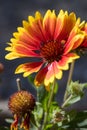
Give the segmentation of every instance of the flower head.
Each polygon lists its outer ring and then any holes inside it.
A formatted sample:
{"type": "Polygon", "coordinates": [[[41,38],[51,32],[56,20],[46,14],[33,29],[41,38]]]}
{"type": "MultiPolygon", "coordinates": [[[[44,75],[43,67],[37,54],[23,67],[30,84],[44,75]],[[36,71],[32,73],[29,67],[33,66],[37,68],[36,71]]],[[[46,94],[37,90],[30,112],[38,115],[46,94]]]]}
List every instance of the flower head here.
{"type": "Polygon", "coordinates": [[[73,12],[69,14],[68,13],[67,11],[60,10],[59,14],[57,16],[55,12],[55,11],[48,10],[44,16],[42,16],[40,12],[36,12],[35,15],[35,17],[30,16],[28,17],[28,21],[23,21],[23,27],[18,27],[18,32],[17,32],[13,34],[14,38],[11,39],[11,43],[9,43],[9,47],[6,47],[6,50],[11,52],[10,53],[6,55],[6,59],[12,60],[13,59],[26,57],[30,57],[35,58],[35,62],[31,62],[22,64],[18,66],[15,72],[16,73],[24,73],[23,76],[25,77],[35,72],[39,72],[38,73],[35,78],[35,85],[38,86],[43,83],[47,86],[54,81],[55,78],[60,79],[62,78],[62,70],[66,70],[70,67],[69,66],[68,64],[74,60],[79,58],[79,57],[75,52],[74,50],[83,42],[85,36],[81,28],[80,18],[76,19],[76,15],[73,12]],[[36,61],[37,58],[37,63],[36,61]]]}
{"type": "Polygon", "coordinates": [[[34,109],[35,104],[35,100],[33,96],[29,92],[25,91],[20,91],[18,92],[17,92],[10,97],[9,102],[8,104],[9,108],[13,114],[14,116],[15,121],[13,122],[11,126],[11,130],[14,130],[12,129],[17,130],[18,128],[18,121],[20,117],[22,119],[23,117],[23,122],[21,124],[21,128],[24,128],[24,130],[29,130],[30,115],[32,110],[34,109]]]}

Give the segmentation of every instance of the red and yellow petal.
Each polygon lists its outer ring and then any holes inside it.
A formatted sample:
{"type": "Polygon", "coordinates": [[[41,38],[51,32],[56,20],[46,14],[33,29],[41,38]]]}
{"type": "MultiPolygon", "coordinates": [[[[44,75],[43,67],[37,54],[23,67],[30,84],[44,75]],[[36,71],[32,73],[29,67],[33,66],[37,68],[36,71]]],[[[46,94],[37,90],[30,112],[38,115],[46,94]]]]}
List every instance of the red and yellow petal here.
{"type": "Polygon", "coordinates": [[[50,83],[54,83],[53,82],[55,78],[60,79],[61,79],[62,75],[62,71],[58,69],[58,66],[56,61],[53,62],[53,63],[45,67],[41,70],[39,71],[35,78],[35,81],[34,82],[36,86],[40,86],[43,82],[45,86],[47,86],[49,89],[48,85],[49,86],[50,83]]]}
{"type": "Polygon", "coordinates": [[[5,57],[5,59],[12,60],[17,58],[21,58],[20,54],[18,54],[15,52],[12,52],[8,53],[5,57]]]}
{"type": "Polygon", "coordinates": [[[81,45],[84,40],[85,36],[85,34],[81,29],[84,25],[85,27],[84,23],[85,25],[84,20],[80,25],[80,18],[78,18],[74,27],[70,33],[68,39],[66,43],[66,47],[64,53],[65,54],[69,53],[68,52],[77,48],[81,45]],[[82,26],[82,27],[81,28],[81,26],[82,26]]]}
{"type": "Polygon", "coordinates": [[[15,51],[19,54],[22,56],[20,57],[40,57],[40,54],[38,52],[37,54],[35,50],[29,50],[31,49],[27,47],[22,45],[18,45],[15,47],[15,51]]]}
{"type": "Polygon", "coordinates": [[[15,119],[11,125],[11,130],[18,130],[18,117],[15,113],[14,115],[14,119],[15,119]]]}
{"type": "MultiPolygon", "coordinates": [[[[34,50],[38,49],[37,46],[36,46],[32,43],[22,42],[24,41],[13,39],[15,40],[11,40],[13,41],[13,44],[14,48],[16,46],[23,46],[29,49],[30,50],[34,50]]],[[[11,47],[11,49],[12,49],[12,48],[11,47]]],[[[8,51],[9,51],[9,50],[8,49],[8,51]]]]}
{"type": "Polygon", "coordinates": [[[85,37],[81,45],[80,44],[80,48],[87,48],[87,22],[82,30],[84,31],[85,35],[85,37]]]}
{"type": "Polygon", "coordinates": [[[51,39],[53,40],[54,38],[54,33],[56,25],[56,15],[54,9],[51,13],[51,10],[48,10],[45,15],[43,21],[43,28],[45,32],[46,38],[47,41],[51,39]]]}
{"type": "MultiPolygon", "coordinates": [[[[17,46],[20,48],[17,48],[17,51],[15,51],[8,53],[5,57],[6,59],[11,60],[18,58],[29,57],[39,57],[41,56],[33,51],[23,50],[23,47],[17,46]]],[[[25,48],[24,47],[24,49],[25,49],[25,48]]]]}
{"type": "Polygon", "coordinates": [[[46,75],[44,81],[44,83],[47,87],[51,82],[52,84],[55,78],[54,66],[53,63],[52,64],[48,66],[48,71],[46,75]]]}
{"type": "Polygon", "coordinates": [[[43,64],[43,62],[32,62],[28,63],[22,64],[18,66],[15,72],[16,74],[20,73],[24,73],[23,76],[26,77],[31,74],[35,72],[38,72],[42,66],[43,64]]]}
{"type": "Polygon", "coordinates": [[[42,14],[41,16],[40,12],[37,11],[35,14],[35,18],[31,16],[28,17],[28,23],[27,21],[23,21],[23,25],[26,30],[30,36],[31,37],[35,39],[37,42],[38,40],[40,44],[40,41],[44,42],[45,41],[45,37],[43,27],[43,22],[42,24],[43,19],[42,14]]]}
{"type": "Polygon", "coordinates": [[[65,14],[63,10],[60,10],[60,11],[57,18],[56,23],[55,31],[54,36],[55,41],[56,40],[61,32],[63,28],[65,16],[65,14]]]}
{"type": "Polygon", "coordinates": [[[72,49],[73,50],[79,47],[83,41],[85,37],[85,35],[81,34],[79,34],[73,38],[74,40],[75,41],[73,46],[72,49]]]}
{"type": "MultiPolygon", "coordinates": [[[[41,21],[40,15],[37,11],[34,21],[34,23],[31,18],[30,23],[27,23],[29,25],[26,25],[30,28],[28,29],[26,31],[26,28],[19,27],[18,30],[18,32],[13,34],[13,36],[17,39],[12,38],[14,39],[11,39],[12,45],[10,43],[10,47],[7,47],[6,49],[7,51],[11,51],[12,53],[11,52],[9,56],[6,56],[6,58],[10,57],[10,59],[14,59],[20,57],[35,57],[39,56],[38,54],[33,51],[32,50],[32,49],[36,50],[40,48],[41,39],[42,41],[44,38],[41,34],[41,28],[40,30],[41,24],[40,19],[41,21]],[[30,26],[30,25],[31,21],[33,26],[30,26]],[[14,54],[14,57],[11,58],[11,56],[13,56],[14,54]],[[35,31],[36,29],[36,33],[35,31]],[[17,55],[18,53],[18,57],[17,55]],[[29,30],[30,29],[30,32],[29,30]]],[[[27,26],[25,25],[26,23],[25,24],[24,22],[24,26],[27,26]]]]}
{"type": "Polygon", "coordinates": [[[42,30],[42,22],[41,21],[37,21],[35,24],[34,22],[32,26],[29,25],[28,30],[28,32],[31,38],[32,36],[32,39],[34,35],[34,39],[39,42],[38,43],[38,45],[41,41],[44,42],[45,40],[44,32],[43,34],[41,30],[42,30]]]}
{"type": "Polygon", "coordinates": [[[87,48],[87,35],[84,39],[84,40],[80,46],[79,48],[82,49],[80,48],[84,49],[82,48],[87,48]]]}
{"type": "Polygon", "coordinates": [[[87,23],[86,21],[85,27],[85,31],[87,34],[87,23]]]}
{"type": "Polygon", "coordinates": [[[69,62],[70,63],[74,60],[79,58],[80,57],[76,54],[74,53],[70,53],[64,56],[62,56],[62,58],[57,64],[59,69],[64,70],[68,70],[69,66],[69,62]]]}
{"type": "Polygon", "coordinates": [[[58,69],[57,64],[57,62],[55,61],[48,66],[48,71],[46,75],[44,81],[44,83],[47,87],[51,82],[52,84],[55,78],[60,79],[62,78],[62,71],[58,69]]]}
{"type": "Polygon", "coordinates": [[[5,58],[10,60],[18,58],[27,57],[40,57],[40,54],[36,52],[39,50],[35,47],[31,45],[25,45],[27,44],[20,41],[15,40],[17,39],[11,39],[11,40],[13,43],[14,44],[8,43],[10,46],[5,48],[5,50],[10,51],[10,53],[5,56],[5,58]]]}
{"type": "Polygon", "coordinates": [[[13,34],[15,38],[16,42],[15,43],[13,39],[11,39],[11,40],[12,43],[15,44],[13,43],[20,44],[21,41],[23,45],[28,46],[33,46],[37,48],[39,44],[40,41],[36,40],[33,36],[32,38],[26,31],[24,32],[20,35],[20,33],[13,33],[13,34]]]}
{"type": "Polygon", "coordinates": [[[72,50],[76,49],[79,45],[80,47],[80,45],[83,41],[85,36],[82,34],[78,34],[74,36],[72,35],[74,35],[73,32],[71,37],[71,34],[67,42],[66,43],[66,47],[64,51],[64,55],[71,51],[72,50]]]}
{"type": "Polygon", "coordinates": [[[55,78],[60,79],[62,78],[62,71],[58,68],[57,63],[57,61],[54,61],[53,65],[54,63],[54,66],[55,78]]]}
{"type": "Polygon", "coordinates": [[[38,73],[35,78],[34,82],[37,87],[44,83],[44,80],[46,75],[48,71],[48,67],[47,66],[43,68],[38,72],[38,73]]]}
{"type": "MultiPolygon", "coordinates": [[[[13,33],[13,36],[19,41],[21,41],[27,44],[33,45],[37,47],[40,45],[40,40],[38,38],[37,39],[33,33],[32,35],[30,34],[31,32],[29,34],[28,30],[24,29],[26,28],[21,28],[19,27],[17,28],[18,32],[13,33]]],[[[30,26],[29,26],[30,28],[32,27],[30,26]]],[[[11,42],[13,43],[12,40],[11,42]]]]}
{"type": "Polygon", "coordinates": [[[59,25],[55,28],[60,28],[61,27],[61,32],[60,33],[56,30],[58,29],[56,29],[55,33],[56,31],[57,37],[55,37],[59,40],[63,40],[61,39],[65,40],[69,35],[69,34],[74,26],[76,22],[76,16],[74,12],[73,14],[73,12],[68,15],[68,12],[66,11],[64,12],[61,10],[58,16],[58,20],[60,15],[61,21],[61,25],[60,27],[59,25]],[[61,14],[62,12],[62,16],[61,14]],[[68,26],[68,27],[67,28],[67,26],[68,26]],[[58,35],[58,33],[59,33],[59,34],[58,35]]]}

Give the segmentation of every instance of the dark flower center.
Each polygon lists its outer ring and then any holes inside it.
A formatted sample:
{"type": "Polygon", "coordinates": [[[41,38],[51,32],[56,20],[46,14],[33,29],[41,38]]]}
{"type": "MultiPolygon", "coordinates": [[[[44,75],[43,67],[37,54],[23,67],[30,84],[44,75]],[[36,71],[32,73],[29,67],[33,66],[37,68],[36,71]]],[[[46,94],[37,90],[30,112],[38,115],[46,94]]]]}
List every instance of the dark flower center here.
{"type": "Polygon", "coordinates": [[[59,61],[61,58],[63,54],[64,50],[64,45],[65,41],[63,39],[61,42],[53,41],[47,42],[47,43],[42,45],[41,47],[41,51],[40,51],[43,58],[49,63],[53,62],[54,61],[59,61]]]}

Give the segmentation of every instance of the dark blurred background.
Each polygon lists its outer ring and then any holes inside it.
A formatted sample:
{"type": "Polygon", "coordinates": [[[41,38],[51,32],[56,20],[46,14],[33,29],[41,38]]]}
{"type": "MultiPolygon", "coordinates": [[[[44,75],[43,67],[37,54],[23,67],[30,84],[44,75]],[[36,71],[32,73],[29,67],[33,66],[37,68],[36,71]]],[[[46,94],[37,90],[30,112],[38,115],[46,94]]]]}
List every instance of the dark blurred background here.
{"type": "MultiPolygon", "coordinates": [[[[56,10],[56,13],[58,13],[60,9],[66,10],[70,12],[74,11],[76,13],[77,17],[81,17],[81,20],[87,20],[87,0],[6,0],[0,0],[0,62],[2,62],[4,66],[5,69],[3,73],[1,74],[0,75],[1,82],[0,83],[0,109],[3,109],[2,113],[0,113],[0,126],[4,124],[5,123],[4,120],[5,117],[8,117],[8,110],[7,103],[9,96],[13,93],[17,91],[16,79],[19,77],[21,79],[22,87],[27,90],[28,90],[34,94],[35,96],[35,89],[32,87],[31,86],[27,79],[22,77],[22,74],[18,75],[15,75],[14,72],[16,68],[19,64],[24,62],[23,60],[15,59],[17,60],[9,61],[4,59],[6,58],[4,58],[7,52],[6,53],[5,48],[7,45],[6,43],[10,41],[10,38],[12,38],[12,33],[15,32],[16,32],[17,27],[22,26],[22,20],[27,20],[28,15],[34,15],[35,11],[37,11],[37,10],[43,13],[43,14],[45,13],[47,9],[56,10]]],[[[85,56],[81,58],[75,63],[75,68],[73,76],[73,81],[78,80],[81,82],[87,82],[87,56],[85,56]]],[[[68,72],[69,71],[65,72],[64,73],[63,79],[59,81],[59,89],[57,99],[60,104],[62,104],[63,96],[67,79],[67,76],[68,72]]],[[[78,110],[79,105],[81,109],[86,109],[87,107],[87,103],[86,98],[87,100],[87,96],[85,96],[78,104],[78,105],[73,106],[76,107],[78,110]]]]}

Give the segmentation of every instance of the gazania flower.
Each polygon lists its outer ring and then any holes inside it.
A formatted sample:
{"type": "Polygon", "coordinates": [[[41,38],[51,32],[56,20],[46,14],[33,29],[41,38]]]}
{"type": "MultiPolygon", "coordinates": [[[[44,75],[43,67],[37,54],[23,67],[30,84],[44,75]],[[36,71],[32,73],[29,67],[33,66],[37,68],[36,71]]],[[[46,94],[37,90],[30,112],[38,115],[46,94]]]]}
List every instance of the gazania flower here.
{"type": "Polygon", "coordinates": [[[10,97],[9,101],[8,106],[9,104],[9,109],[10,109],[14,116],[14,120],[15,119],[13,123],[11,125],[11,130],[14,130],[12,129],[17,130],[18,130],[18,124],[20,118],[22,120],[23,117],[23,120],[21,124],[21,128],[24,128],[24,130],[29,130],[30,116],[31,112],[34,108],[35,104],[35,100],[33,96],[29,92],[25,91],[20,91],[15,93],[10,97]]]}
{"type": "Polygon", "coordinates": [[[84,34],[80,27],[81,23],[80,22],[80,18],[76,19],[76,15],[73,12],[69,14],[67,13],[69,12],[61,10],[58,15],[56,15],[54,10],[52,11],[48,10],[44,16],[42,16],[40,12],[36,12],[35,15],[35,17],[30,16],[28,17],[28,21],[23,21],[23,27],[18,27],[18,32],[17,32],[13,34],[14,38],[11,39],[11,43],[9,43],[9,47],[6,47],[6,50],[11,52],[10,53],[6,55],[6,59],[12,60],[18,58],[28,57],[35,58],[35,61],[33,62],[25,63],[18,66],[15,73],[24,73],[23,76],[25,77],[35,72],[39,72],[38,73],[35,78],[35,83],[37,86],[43,83],[47,86],[54,81],[55,78],[60,79],[62,78],[62,70],[66,70],[69,68],[68,64],[74,60],[79,58],[79,57],[75,52],[74,50],[83,42],[84,38],[84,34]],[[37,58],[37,63],[36,61],[37,58]]]}

